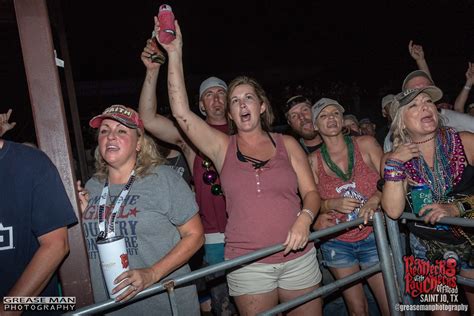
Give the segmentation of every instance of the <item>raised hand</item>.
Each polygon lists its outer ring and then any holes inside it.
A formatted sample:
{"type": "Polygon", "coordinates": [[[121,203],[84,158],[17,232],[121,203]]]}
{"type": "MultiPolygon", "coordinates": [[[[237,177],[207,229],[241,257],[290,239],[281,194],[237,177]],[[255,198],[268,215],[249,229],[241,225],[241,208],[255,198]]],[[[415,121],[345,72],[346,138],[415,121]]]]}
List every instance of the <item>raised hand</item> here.
{"type": "Polygon", "coordinates": [[[149,38],[151,39],[148,39],[142,53],[141,54],[141,59],[146,68],[150,70],[154,69],[158,69],[161,65],[161,63],[159,62],[153,62],[152,57],[159,56],[161,56],[164,64],[165,58],[165,57],[162,51],[160,50],[156,41],[154,38],[149,38]]]}
{"type": "Polygon", "coordinates": [[[413,40],[410,40],[408,47],[409,52],[411,56],[415,61],[420,60],[425,60],[423,48],[421,45],[417,45],[413,43],[413,40]]]}
{"type": "Polygon", "coordinates": [[[468,68],[465,75],[466,77],[466,86],[472,86],[474,83],[474,63],[468,62],[468,68]]]}
{"type": "Polygon", "coordinates": [[[16,124],[16,122],[11,122],[10,124],[9,119],[10,118],[12,111],[12,109],[9,109],[7,113],[4,113],[0,114],[0,137],[2,136],[8,131],[14,128],[16,124]]]}
{"type": "MultiPolygon", "coordinates": [[[[174,52],[176,52],[181,53],[182,49],[182,34],[177,20],[175,20],[176,36],[176,37],[171,43],[167,44],[160,42],[158,36],[156,36],[156,39],[161,46],[170,54],[174,52]]],[[[158,19],[155,15],[154,19],[155,23],[155,34],[159,34],[159,32],[160,28],[158,19]]]]}

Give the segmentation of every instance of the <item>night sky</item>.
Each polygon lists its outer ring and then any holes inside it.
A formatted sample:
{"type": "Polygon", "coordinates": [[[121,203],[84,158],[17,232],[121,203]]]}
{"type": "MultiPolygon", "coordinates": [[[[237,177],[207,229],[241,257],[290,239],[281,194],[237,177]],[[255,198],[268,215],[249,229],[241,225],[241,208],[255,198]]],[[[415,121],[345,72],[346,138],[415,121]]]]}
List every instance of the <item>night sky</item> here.
{"type": "MultiPolygon", "coordinates": [[[[286,85],[295,86],[299,84],[310,86],[316,83],[323,88],[331,82],[340,81],[349,86],[355,81],[363,92],[361,115],[380,120],[380,95],[386,91],[397,92],[405,75],[417,66],[408,53],[407,45],[410,39],[424,46],[425,54],[435,81],[448,95],[452,102],[463,85],[468,61],[474,61],[474,0],[387,1],[290,1],[220,1],[169,1],[183,30],[185,76],[190,97],[194,101],[201,81],[214,74],[228,81],[241,73],[255,77],[273,98],[275,109],[281,106],[278,96],[286,85]]],[[[60,1],[60,8],[49,14],[52,20],[60,12],[64,21],[81,119],[84,125],[91,116],[113,103],[124,103],[136,108],[145,70],[139,56],[153,28],[153,16],[157,14],[160,1],[60,1]]],[[[32,120],[13,7],[9,1],[2,1],[1,6],[6,7],[12,17],[0,20],[2,50],[0,83],[2,88],[1,112],[14,107],[14,119],[19,125],[6,138],[24,141],[31,137],[32,120]]],[[[161,90],[159,101],[163,107],[167,107],[166,71],[162,71],[159,86],[161,90]]]]}

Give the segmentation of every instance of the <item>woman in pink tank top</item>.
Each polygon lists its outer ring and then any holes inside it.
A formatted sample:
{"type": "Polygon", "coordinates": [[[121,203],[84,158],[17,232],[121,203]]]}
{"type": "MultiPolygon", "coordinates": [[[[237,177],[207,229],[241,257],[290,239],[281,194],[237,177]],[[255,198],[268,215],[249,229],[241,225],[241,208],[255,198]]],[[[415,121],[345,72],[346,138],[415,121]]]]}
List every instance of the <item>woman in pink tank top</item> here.
{"type": "MultiPolygon", "coordinates": [[[[309,156],[316,184],[321,197],[321,212],[316,221],[315,228],[321,229],[360,217],[364,217],[364,225],[346,232],[322,243],[321,246],[324,262],[336,279],[340,279],[376,264],[379,260],[372,227],[366,225],[380,205],[381,193],[377,189],[377,182],[380,177],[379,172],[382,150],[374,138],[370,136],[351,137],[342,133],[344,108],[336,101],[328,98],[322,98],[312,107],[314,128],[319,132],[324,142],[323,146],[309,156]]],[[[368,314],[368,304],[363,290],[362,281],[343,291],[343,296],[349,311],[350,315],[368,314]]],[[[368,283],[372,290],[383,315],[390,315],[381,272],[367,278],[368,283]]]]}
{"type": "MultiPolygon", "coordinates": [[[[168,92],[172,112],[183,131],[192,142],[203,154],[211,159],[220,176],[226,198],[228,221],[226,228],[226,259],[235,257],[256,249],[282,243],[285,247],[283,254],[268,257],[233,271],[227,275],[230,294],[235,298],[240,314],[245,315],[255,315],[274,306],[280,301],[286,301],[315,290],[319,285],[321,277],[314,247],[308,240],[311,225],[320,207],[320,200],[306,155],[294,138],[284,135],[270,133],[270,126],[273,120],[272,110],[264,91],[256,81],[247,77],[238,77],[229,84],[226,111],[229,119],[232,137],[209,126],[200,117],[190,110],[184,82],[182,59],[182,38],[178,24],[176,39],[169,44],[160,43],[168,51],[168,92]]],[[[316,298],[291,310],[296,315],[322,315],[322,299],[316,298]]]]}

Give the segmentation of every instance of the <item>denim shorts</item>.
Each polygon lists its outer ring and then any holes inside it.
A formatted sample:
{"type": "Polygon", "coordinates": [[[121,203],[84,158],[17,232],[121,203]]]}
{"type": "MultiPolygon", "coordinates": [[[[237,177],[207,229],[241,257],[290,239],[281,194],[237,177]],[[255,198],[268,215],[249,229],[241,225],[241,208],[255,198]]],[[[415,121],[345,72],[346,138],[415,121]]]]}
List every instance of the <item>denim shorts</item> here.
{"type": "Polygon", "coordinates": [[[323,263],[325,266],[335,268],[347,268],[355,265],[359,265],[363,268],[367,268],[379,262],[378,253],[375,240],[374,233],[371,233],[367,238],[356,242],[348,242],[332,239],[321,244],[321,250],[324,258],[323,263]]]}
{"type": "MultiPolygon", "coordinates": [[[[413,256],[420,259],[427,260],[428,260],[427,253],[428,250],[425,245],[421,242],[419,237],[415,236],[414,234],[410,234],[410,246],[413,256]]],[[[474,269],[474,267],[469,265],[469,263],[465,260],[460,260],[460,268],[464,270],[474,269]]]]}

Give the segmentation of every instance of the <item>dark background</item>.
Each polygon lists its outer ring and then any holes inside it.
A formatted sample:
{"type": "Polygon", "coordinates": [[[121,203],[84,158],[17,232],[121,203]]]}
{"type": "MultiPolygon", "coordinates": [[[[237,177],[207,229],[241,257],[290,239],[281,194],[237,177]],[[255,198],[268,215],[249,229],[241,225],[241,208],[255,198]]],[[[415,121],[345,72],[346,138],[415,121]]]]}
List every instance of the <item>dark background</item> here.
{"type": "MultiPolygon", "coordinates": [[[[474,61],[474,0],[388,1],[285,1],[222,1],[169,1],[183,31],[185,72],[188,92],[191,101],[195,107],[200,81],[212,75],[219,76],[228,82],[241,73],[255,77],[267,91],[278,116],[277,125],[286,123],[280,109],[287,96],[296,93],[308,93],[313,101],[322,96],[338,97],[341,103],[360,118],[369,117],[380,125],[384,123],[380,114],[380,100],[387,93],[397,93],[406,74],[417,67],[407,48],[410,39],[422,45],[435,82],[445,91],[447,101],[453,103],[464,82],[468,61],[474,61]]],[[[59,50],[57,19],[61,16],[64,23],[81,121],[88,141],[87,121],[112,103],[122,103],[136,108],[145,70],[139,56],[153,28],[153,16],[157,14],[159,5],[166,2],[145,0],[135,1],[82,1],[50,0],[48,4],[55,46],[60,59],[65,52],[59,50]]],[[[0,61],[1,113],[12,107],[14,111],[12,118],[18,125],[4,137],[18,141],[35,141],[34,130],[14,10],[13,1],[0,0],[0,46],[2,50],[0,61]]],[[[159,83],[159,97],[160,111],[167,112],[166,71],[162,71],[159,83]]],[[[69,103],[67,92],[63,89],[66,109],[69,103]]],[[[64,69],[58,68],[64,85],[64,69]]]]}

